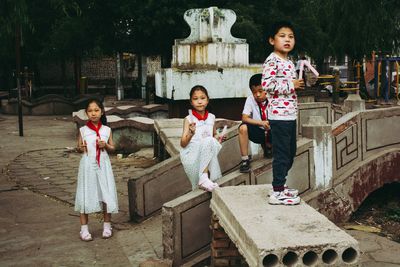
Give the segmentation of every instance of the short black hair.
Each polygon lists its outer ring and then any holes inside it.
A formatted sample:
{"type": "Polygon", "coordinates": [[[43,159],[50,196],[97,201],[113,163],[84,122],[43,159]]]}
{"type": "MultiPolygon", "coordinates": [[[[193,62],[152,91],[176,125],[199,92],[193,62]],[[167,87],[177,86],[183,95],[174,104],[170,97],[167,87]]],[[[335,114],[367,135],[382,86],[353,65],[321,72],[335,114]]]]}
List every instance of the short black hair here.
{"type": "Polygon", "coordinates": [[[251,91],[252,89],[252,87],[255,86],[261,85],[262,75],[261,73],[257,73],[257,74],[252,75],[249,81],[249,87],[251,91]]]}
{"type": "Polygon", "coordinates": [[[279,21],[274,23],[269,27],[269,29],[267,34],[267,38],[274,38],[274,36],[278,33],[281,28],[287,28],[291,29],[295,34],[295,31],[293,25],[288,21],[279,21]]]}

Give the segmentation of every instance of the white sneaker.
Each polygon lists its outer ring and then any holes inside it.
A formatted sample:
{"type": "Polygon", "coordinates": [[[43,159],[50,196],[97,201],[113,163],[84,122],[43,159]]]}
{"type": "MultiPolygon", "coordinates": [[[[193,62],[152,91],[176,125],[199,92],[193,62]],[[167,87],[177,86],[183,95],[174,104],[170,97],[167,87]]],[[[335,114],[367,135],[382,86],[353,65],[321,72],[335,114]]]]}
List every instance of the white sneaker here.
{"type": "Polygon", "coordinates": [[[286,191],[283,191],[279,192],[274,192],[270,195],[269,200],[269,204],[274,205],[296,205],[300,203],[300,197],[296,196],[293,196],[286,191]]]}
{"type": "MultiPolygon", "coordinates": [[[[298,195],[298,190],[296,189],[287,188],[289,187],[285,184],[284,187],[285,194],[293,197],[297,197],[298,195]]],[[[268,193],[268,197],[270,196],[274,193],[273,189],[271,189],[268,193]]]]}
{"type": "Polygon", "coordinates": [[[284,188],[285,192],[286,191],[293,196],[298,196],[299,191],[296,189],[289,188],[285,183],[284,188]]]}

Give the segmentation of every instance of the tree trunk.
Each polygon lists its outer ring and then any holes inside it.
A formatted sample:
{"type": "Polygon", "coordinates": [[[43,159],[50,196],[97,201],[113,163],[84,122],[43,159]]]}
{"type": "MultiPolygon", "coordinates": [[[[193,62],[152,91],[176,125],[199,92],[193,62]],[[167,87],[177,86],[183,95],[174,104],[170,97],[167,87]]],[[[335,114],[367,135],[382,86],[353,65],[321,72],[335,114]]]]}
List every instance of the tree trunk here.
{"type": "Polygon", "coordinates": [[[65,58],[62,58],[61,63],[60,61],[61,69],[61,82],[63,90],[63,95],[66,96],[67,96],[68,92],[67,91],[66,74],[66,63],[65,58]]]}
{"type": "Polygon", "coordinates": [[[73,95],[77,95],[79,91],[80,87],[81,68],[81,57],[77,52],[74,57],[74,72],[75,86],[75,90],[73,93],[73,95]]]}
{"type": "Polygon", "coordinates": [[[353,63],[354,59],[352,57],[348,56],[347,67],[347,81],[355,81],[354,69],[354,65],[353,63]]]}

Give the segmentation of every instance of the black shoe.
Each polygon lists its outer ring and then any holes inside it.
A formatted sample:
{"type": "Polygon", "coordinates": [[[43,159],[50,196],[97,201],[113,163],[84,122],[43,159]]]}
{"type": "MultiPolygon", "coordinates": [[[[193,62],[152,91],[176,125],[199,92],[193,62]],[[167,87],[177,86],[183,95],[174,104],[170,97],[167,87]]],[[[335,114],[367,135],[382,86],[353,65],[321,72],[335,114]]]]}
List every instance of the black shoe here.
{"type": "Polygon", "coordinates": [[[272,152],[272,148],[265,148],[264,151],[264,158],[266,158],[271,159],[273,156],[272,152]]]}
{"type": "Polygon", "coordinates": [[[241,173],[246,173],[250,171],[250,161],[248,158],[247,160],[243,160],[241,161],[240,170],[241,173]]]}

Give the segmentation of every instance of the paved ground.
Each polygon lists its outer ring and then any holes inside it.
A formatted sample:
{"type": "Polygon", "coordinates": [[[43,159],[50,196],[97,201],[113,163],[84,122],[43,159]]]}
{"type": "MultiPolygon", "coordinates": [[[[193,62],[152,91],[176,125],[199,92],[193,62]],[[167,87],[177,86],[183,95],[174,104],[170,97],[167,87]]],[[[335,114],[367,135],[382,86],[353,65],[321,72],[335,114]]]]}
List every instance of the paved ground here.
{"type": "MultiPolygon", "coordinates": [[[[70,151],[67,147],[74,147],[76,128],[69,117],[55,116],[24,116],[24,138],[18,135],[17,117],[0,115],[0,235],[0,266],[137,266],[145,260],[162,258],[161,227],[161,219],[159,215],[138,224],[129,221],[126,181],[133,173],[153,164],[152,149],[142,150],[129,159],[118,160],[112,155],[112,162],[116,179],[121,212],[113,218],[115,233],[114,237],[108,240],[101,239],[101,215],[90,215],[90,226],[95,238],[94,242],[84,243],[78,239],[79,225],[78,214],[73,211],[75,182],[80,155],[70,151]]],[[[400,244],[373,234],[356,231],[348,231],[359,241],[363,252],[362,257],[363,266],[400,266],[400,244]]]]}

